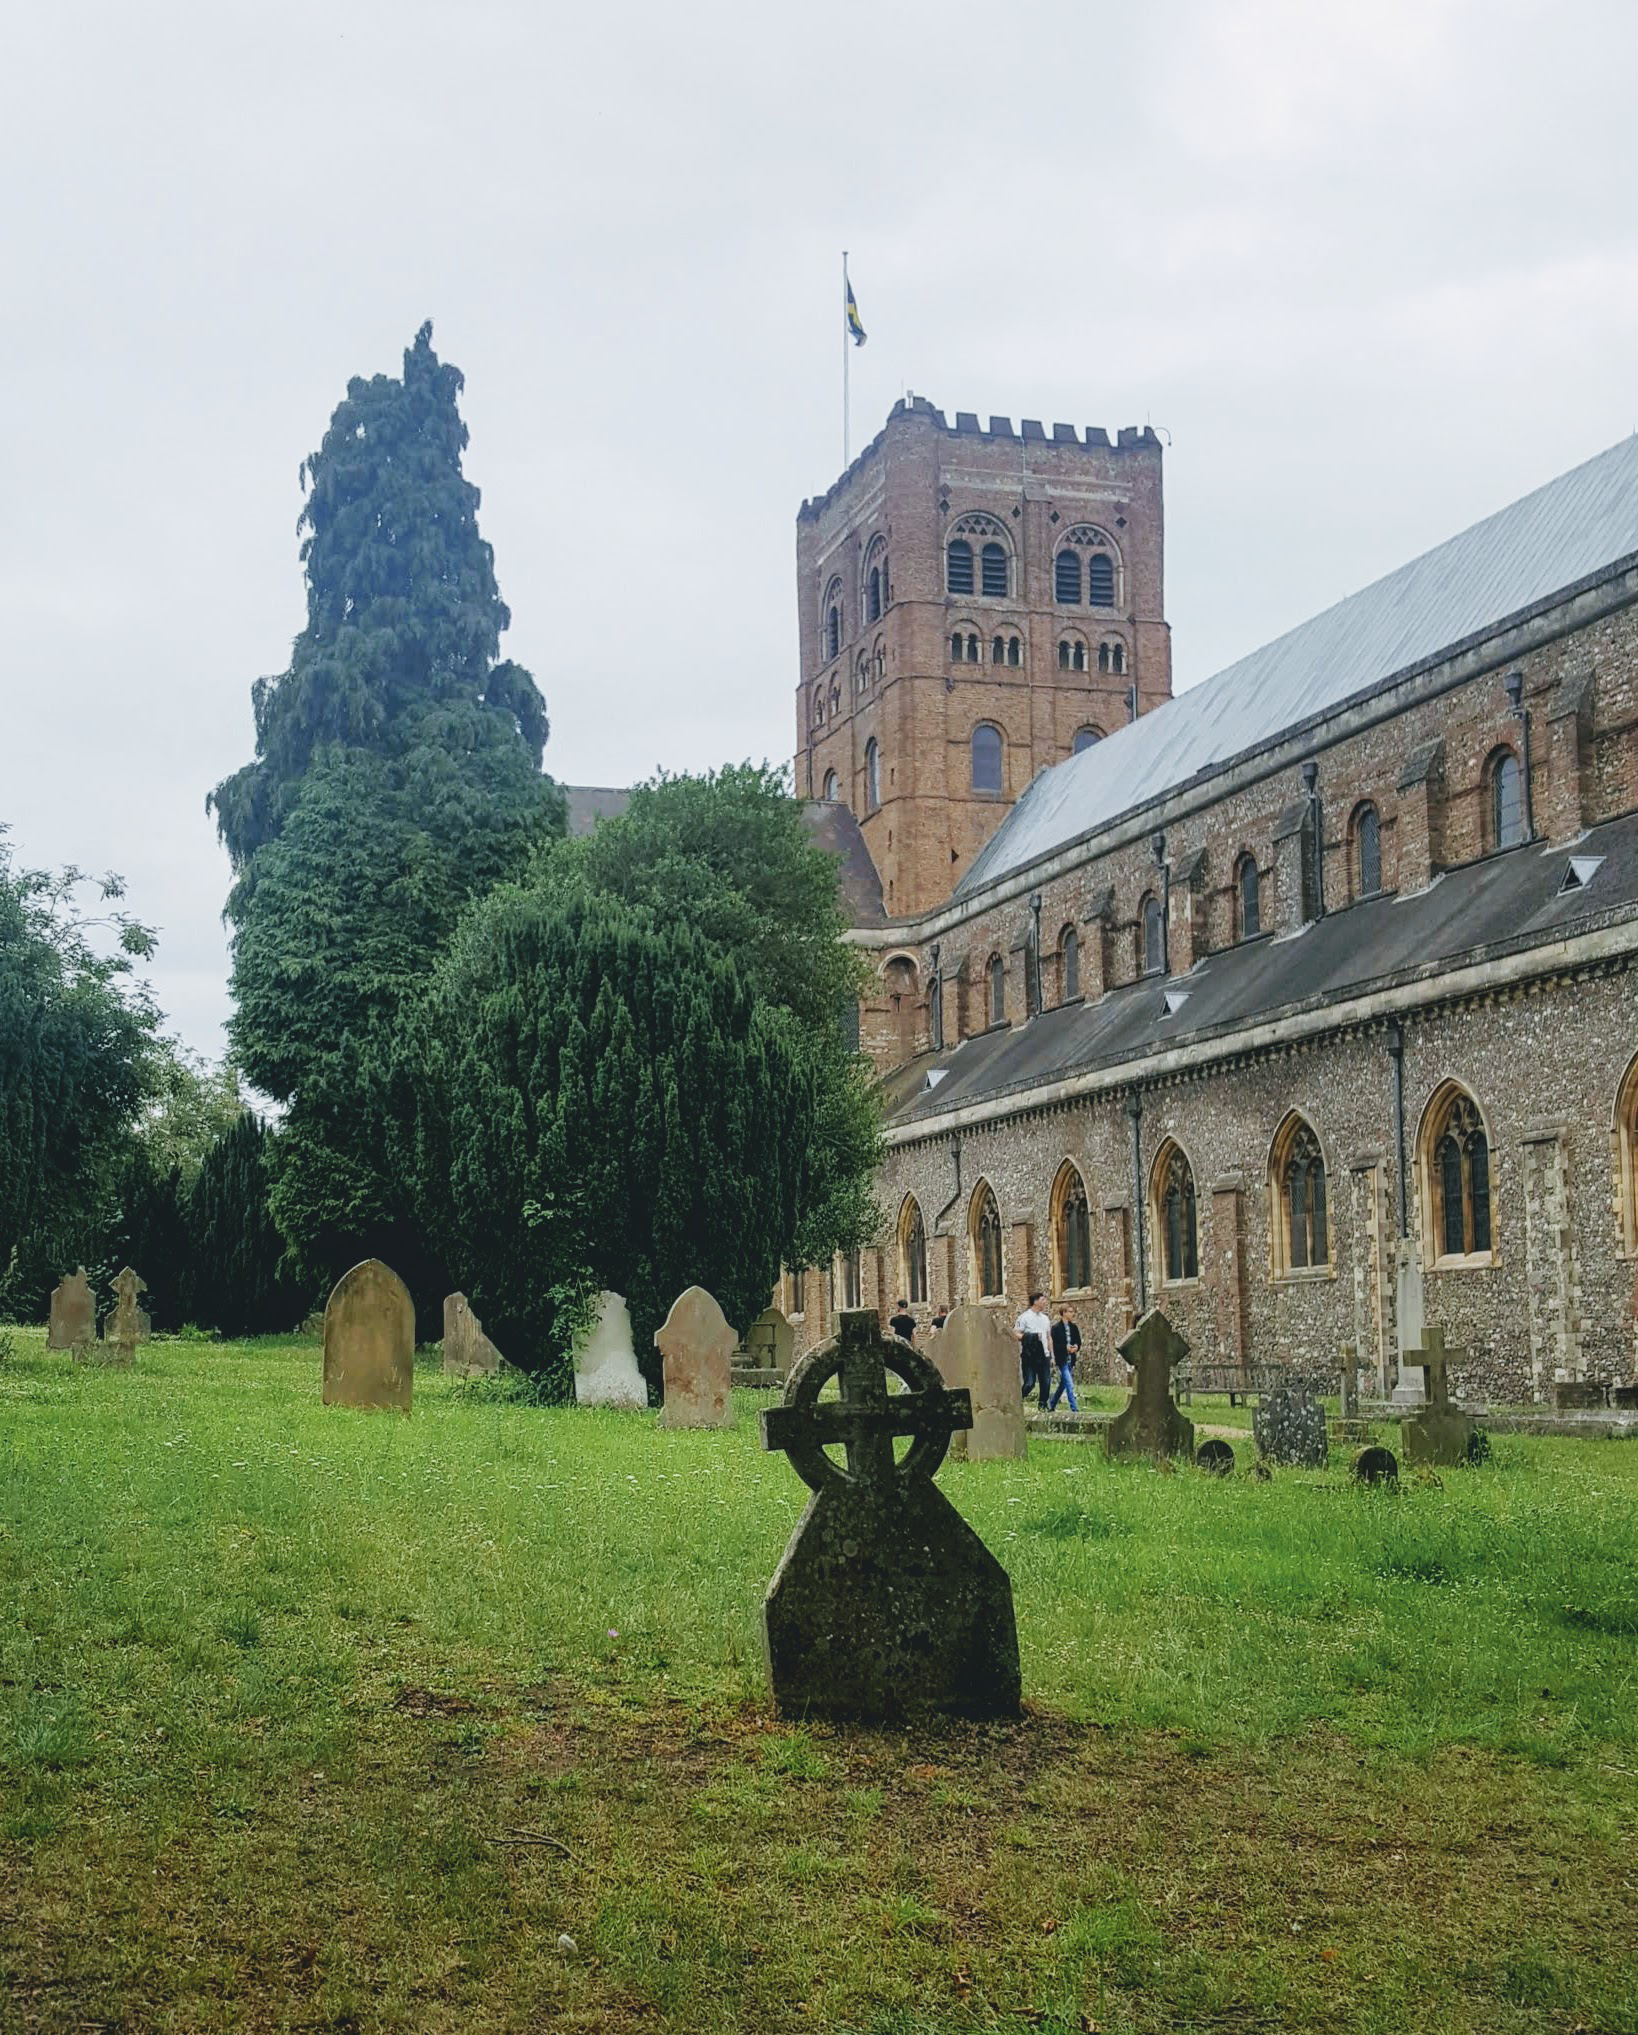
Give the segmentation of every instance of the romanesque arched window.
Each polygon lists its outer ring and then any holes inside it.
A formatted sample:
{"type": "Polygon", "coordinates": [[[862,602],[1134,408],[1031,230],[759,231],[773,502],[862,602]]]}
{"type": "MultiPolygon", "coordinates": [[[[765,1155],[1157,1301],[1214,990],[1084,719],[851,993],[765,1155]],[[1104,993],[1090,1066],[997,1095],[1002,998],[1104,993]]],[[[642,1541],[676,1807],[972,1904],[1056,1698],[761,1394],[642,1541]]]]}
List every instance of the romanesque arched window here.
{"type": "Polygon", "coordinates": [[[821,657],[826,660],[836,657],[840,651],[842,639],[842,584],[839,576],[831,578],[822,600],[821,657]]]}
{"type": "Polygon", "coordinates": [[[1115,639],[1110,642],[1110,668],[1116,675],[1122,675],[1126,672],[1127,664],[1125,645],[1121,640],[1115,639]]]}
{"type": "Polygon", "coordinates": [[[1491,1147],[1482,1114],[1472,1096],[1455,1082],[1447,1082],[1435,1093],[1425,1113],[1419,1145],[1425,1248],[1435,1265],[1491,1260],[1494,1251],[1491,1147]]]}
{"type": "Polygon", "coordinates": [[[866,802],[867,812],[875,812],[880,806],[880,786],[879,747],[874,737],[867,742],[865,753],[866,802]]]}
{"type": "Polygon", "coordinates": [[[1054,561],[1054,592],[1057,603],[1063,605],[1080,605],[1082,593],[1082,562],[1078,552],[1068,547],[1059,550],[1054,561]]]}
{"type": "Polygon", "coordinates": [[[870,666],[867,654],[861,651],[856,660],[855,669],[855,690],[857,695],[862,695],[868,690],[870,677],[870,666]]]}
{"type": "Polygon", "coordinates": [[[875,681],[879,684],[885,676],[886,653],[884,640],[878,637],[873,650],[873,669],[875,681]]]}
{"type": "Polygon", "coordinates": [[[980,1298],[999,1297],[1005,1289],[1001,1223],[995,1196],[987,1183],[981,1181],[973,1195],[969,1217],[969,1230],[972,1264],[972,1285],[980,1298]]]}
{"type": "Polygon", "coordinates": [[[1236,904],[1239,938],[1245,940],[1256,938],[1260,932],[1260,876],[1255,857],[1248,853],[1241,857],[1236,869],[1236,904]]]}
{"type": "Polygon", "coordinates": [[[1145,974],[1165,973],[1166,967],[1164,912],[1161,900],[1155,893],[1145,895],[1141,908],[1142,970],[1145,974]]]}
{"type": "Polygon", "coordinates": [[[1352,823],[1354,876],[1358,896],[1365,897],[1376,895],[1382,889],[1380,820],[1376,806],[1368,801],[1356,809],[1352,823]]]}
{"type": "Polygon", "coordinates": [[[953,538],[947,548],[947,591],[951,594],[972,595],[975,589],[973,546],[962,538],[953,538]]]}
{"type": "Polygon", "coordinates": [[[872,565],[867,575],[865,608],[867,621],[872,624],[879,622],[883,609],[881,568],[877,565],[872,565]]]}
{"type": "Polygon", "coordinates": [[[839,788],[837,772],[833,768],[827,770],[824,777],[822,795],[825,802],[836,802],[839,788]]]}
{"type": "Polygon", "coordinates": [[[1326,1168],[1316,1133],[1299,1113],[1290,1114],[1275,1138],[1270,1157],[1271,1229],[1275,1274],[1329,1268],[1330,1256],[1326,1168]]]}
{"type": "Polygon", "coordinates": [[[987,598],[1006,598],[1009,591],[1009,559],[1006,547],[998,542],[992,541],[984,544],[980,554],[980,584],[982,594],[987,598]]]}
{"type": "Polygon", "coordinates": [[[1022,666],[1022,646],[1020,637],[1015,634],[1007,637],[1006,650],[1006,662],[1010,669],[1022,666]]]}
{"type": "Polygon", "coordinates": [[[815,726],[822,725],[824,717],[824,695],[823,686],[815,687],[812,699],[812,719],[815,726]]]}
{"type": "Polygon", "coordinates": [[[983,794],[1000,794],[1003,789],[1003,740],[1000,730],[988,722],[975,726],[971,740],[971,786],[974,791],[983,794]]]}
{"type": "Polygon", "coordinates": [[[1073,925],[1065,925],[1060,936],[1060,964],[1061,1002],[1075,1001],[1080,995],[1079,972],[1079,949],[1078,936],[1073,925]]]}
{"type": "Polygon", "coordinates": [[[1059,1171],[1052,1193],[1051,1206],[1055,1289],[1060,1292],[1085,1289],[1091,1285],[1091,1231],[1088,1196],[1083,1178],[1073,1163],[1066,1161],[1059,1171]]]}
{"type": "Polygon", "coordinates": [[[1163,1283],[1173,1284],[1198,1278],[1198,1228],[1196,1198],[1192,1169],[1185,1154],[1175,1142],[1168,1139],[1157,1156],[1153,1176],[1153,1218],[1163,1283]]]}
{"type": "Polygon", "coordinates": [[[1072,739],[1071,754],[1078,754],[1094,745],[1102,739],[1102,732],[1094,726],[1086,725],[1078,729],[1072,739]]]}
{"type": "Polygon", "coordinates": [[[912,1305],[925,1303],[928,1297],[926,1235],[919,1204],[913,1195],[907,1195],[901,1209],[898,1230],[901,1290],[912,1305]]]}
{"type": "Polygon", "coordinates": [[[989,1021],[992,1025],[1001,1023],[1005,1017],[1005,968],[1003,959],[999,953],[992,956],[988,964],[989,1021]]]}
{"type": "Polygon", "coordinates": [[[1518,844],[1523,838],[1522,778],[1518,759],[1511,748],[1503,747],[1493,753],[1487,766],[1489,847],[1501,849],[1518,844]]]}

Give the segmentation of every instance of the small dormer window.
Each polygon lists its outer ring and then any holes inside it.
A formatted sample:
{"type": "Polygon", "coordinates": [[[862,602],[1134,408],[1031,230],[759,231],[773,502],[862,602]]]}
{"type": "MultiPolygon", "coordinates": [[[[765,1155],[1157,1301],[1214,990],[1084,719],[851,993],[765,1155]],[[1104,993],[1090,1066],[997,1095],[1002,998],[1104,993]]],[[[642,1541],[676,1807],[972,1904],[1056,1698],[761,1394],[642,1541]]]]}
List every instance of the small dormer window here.
{"type": "Polygon", "coordinates": [[[1569,860],[1557,893],[1561,895],[1583,889],[1591,883],[1604,862],[1604,856],[1572,856],[1569,860]]]}

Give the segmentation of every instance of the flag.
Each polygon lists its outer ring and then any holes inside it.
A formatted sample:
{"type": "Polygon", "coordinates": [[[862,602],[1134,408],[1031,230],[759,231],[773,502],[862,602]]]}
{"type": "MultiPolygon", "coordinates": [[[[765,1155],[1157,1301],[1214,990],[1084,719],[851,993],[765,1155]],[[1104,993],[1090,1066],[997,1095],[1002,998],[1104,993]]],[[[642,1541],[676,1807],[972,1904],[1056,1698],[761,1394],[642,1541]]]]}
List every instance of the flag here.
{"type": "Polygon", "coordinates": [[[867,336],[861,321],[855,297],[850,282],[846,278],[844,273],[846,331],[852,338],[855,345],[864,345],[867,336]]]}

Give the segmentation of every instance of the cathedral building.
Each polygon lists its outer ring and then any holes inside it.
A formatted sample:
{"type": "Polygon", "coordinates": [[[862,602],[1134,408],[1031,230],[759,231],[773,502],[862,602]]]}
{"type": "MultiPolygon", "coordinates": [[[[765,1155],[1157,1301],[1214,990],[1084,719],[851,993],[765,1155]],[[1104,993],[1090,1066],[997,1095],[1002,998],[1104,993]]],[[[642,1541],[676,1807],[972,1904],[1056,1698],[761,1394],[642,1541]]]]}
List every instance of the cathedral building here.
{"type": "Polygon", "coordinates": [[[1557,1379],[1633,1377],[1638,1165],[1638,437],[1620,443],[1173,699],[1164,600],[1161,448],[1153,435],[944,414],[913,397],[824,497],[800,509],[796,785],[841,853],[876,986],[859,1019],[888,1101],[883,1232],[872,1249],[781,1282],[801,1348],[823,1339],[839,1306],[984,1302],[1014,1314],[1035,1287],[1077,1307],[1092,1376],[1145,1307],[1164,1306],[1206,1365],[1285,1361],[1332,1370],[1351,1343],[1367,1386],[1386,1392],[1427,1326],[1443,1329],[1456,1383],[1476,1397],[1543,1399],[1557,1379]]]}

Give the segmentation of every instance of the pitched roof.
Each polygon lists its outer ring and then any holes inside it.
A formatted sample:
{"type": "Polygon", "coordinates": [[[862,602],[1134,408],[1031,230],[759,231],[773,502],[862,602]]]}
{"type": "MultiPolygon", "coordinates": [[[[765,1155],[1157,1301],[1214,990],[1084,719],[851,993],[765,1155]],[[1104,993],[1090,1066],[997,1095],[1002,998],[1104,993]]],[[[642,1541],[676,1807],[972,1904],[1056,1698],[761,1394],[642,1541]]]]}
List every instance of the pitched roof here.
{"type": "Polygon", "coordinates": [[[908,1126],[958,1109],[1216,1038],[1228,1041],[1249,1027],[1326,1006],[1362,992],[1439,975],[1466,963],[1560,942],[1564,937],[1638,913],[1638,813],[1593,828],[1569,846],[1524,845],[1455,868],[1415,895],[1384,894],[1327,914],[1293,937],[1263,936],[1211,954],[1182,976],[1145,976],[1092,1002],[1063,1005],[1019,1025],[999,1025],[950,1049],[924,1054],[893,1073],[883,1085],[890,1126],[908,1126]],[[1563,889],[1572,856],[1586,864],[1603,859],[1584,887],[1563,889]],[[926,1076],[935,1068],[947,1070],[931,1089],[926,1076]]]}
{"type": "Polygon", "coordinates": [[[1638,439],[1635,435],[1497,512],[1069,759],[1040,772],[972,864],[953,894],[962,899],[1147,802],[1257,747],[1638,552],[1638,439]]]}

